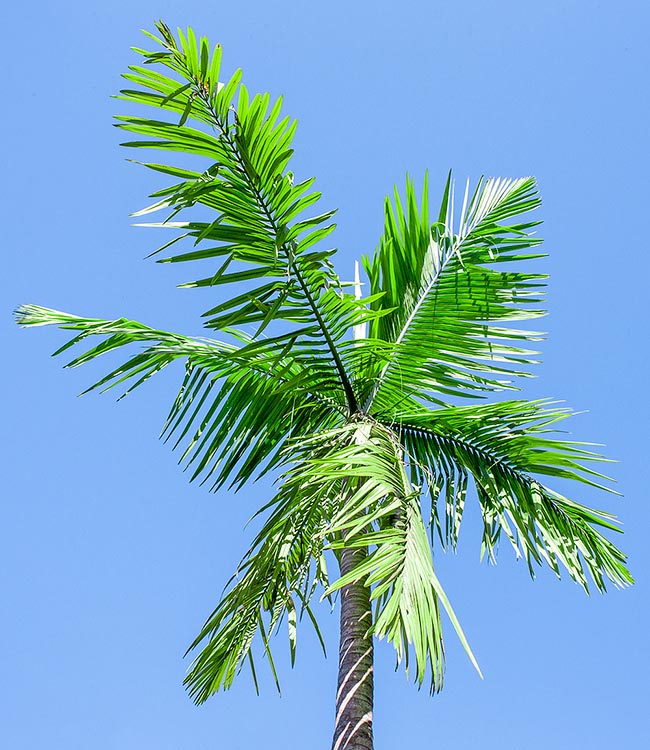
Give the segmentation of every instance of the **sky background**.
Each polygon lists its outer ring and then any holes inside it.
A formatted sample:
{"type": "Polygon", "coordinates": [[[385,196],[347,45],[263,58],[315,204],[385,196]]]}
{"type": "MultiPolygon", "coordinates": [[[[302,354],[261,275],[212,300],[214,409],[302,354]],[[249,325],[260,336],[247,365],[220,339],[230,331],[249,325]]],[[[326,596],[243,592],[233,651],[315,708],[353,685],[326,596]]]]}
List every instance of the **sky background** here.
{"type": "Polygon", "coordinates": [[[433,699],[393,672],[393,653],[382,643],[376,651],[376,750],[404,747],[469,748],[641,748],[650,741],[648,715],[648,546],[647,258],[649,7],[647,2],[498,1],[360,2],[180,2],[48,3],[11,3],[4,11],[2,145],[4,271],[0,279],[3,498],[0,531],[0,745],[15,750],[173,750],[330,747],[337,650],[337,618],[321,608],[330,657],[324,660],[307,625],[299,634],[298,661],[292,672],[285,643],[278,643],[283,696],[278,698],[265,671],[259,698],[246,671],[231,691],[195,708],[180,685],[188,664],[182,654],[213,606],[251,537],[242,525],[270,491],[263,483],[233,496],[190,485],[157,435],[181,377],[181,368],[163,374],[117,406],[113,395],[76,397],[107,364],[67,371],[49,355],[66,337],[53,329],[21,331],[11,322],[11,309],[27,301],[97,318],[130,317],[156,327],[197,334],[207,295],[175,288],[192,270],[142,261],[160,238],[151,231],[131,227],[128,213],[146,205],[146,194],[164,183],[127,161],[110,118],[129,107],[111,98],[143,35],[157,17],[223,43],[225,69],[242,66],[249,90],[285,94],[285,110],[299,119],[294,168],[299,178],[316,175],[324,207],[338,207],[338,271],[350,276],[354,258],[373,249],[381,230],[383,197],[409,173],[419,182],[428,167],[434,202],[450,166],[458,177],[535,175],[540,183],[547,258],[539,267],[551,274],[543,364],[522,391],[525,397],[556,396],[584,414],[572,421],[574,438],[605,442],[622,498],[580,490],[575,498],[616,512],[624,522],[623,546],[638,584],[633,589],[586,597],[576,585],[542,570],[534,582],[505,545],[496,568],[480,563],[476,512],[469,511],[457,556],[436,556],[438,571],[486,677],[481,682],[447,626],[447,687],[433,699]]]}

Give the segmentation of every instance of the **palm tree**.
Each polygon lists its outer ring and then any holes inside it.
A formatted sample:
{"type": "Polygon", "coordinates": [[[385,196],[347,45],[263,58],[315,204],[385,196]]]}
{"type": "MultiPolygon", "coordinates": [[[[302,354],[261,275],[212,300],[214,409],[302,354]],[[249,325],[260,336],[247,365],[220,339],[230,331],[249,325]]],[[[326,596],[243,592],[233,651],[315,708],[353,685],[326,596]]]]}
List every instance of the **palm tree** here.
{"type": "Polygon", "coordinates": [[[288,169],[296,123],[280,116],[281,101],[272,104],[268,94],[250,97],[238,71],[225,83],[219,83],[221,51],[189,30],[177,37],[160,21],[155,52],[138,49],[145,64],[130,67],[121,99],[171,115],[171,120],[121,116],[117,126],[138,136],[125,146],[197,155],[208,160],[204,172],[152,162],[144,165],[174,180],[152,195],[156,201],[135,216],[166,209],[170,214],[158,226],[177,231],[156,253],[189,238],[194,244],[158,262],[203,261],[207,275],[183,286],[232,288],[204,314],[205,326],[220,338],[197,338],[155,329],[134,321],[85,318],[32,305],[19,307],[17,321],[24,326],[56,325],[75,334],[58,352],[96,336],[100,340],[67,364],[71,368],[135,343],[140,349],[88,390],[128,384],[127,393],[176,360],[185,361],[185,374],[162,434],[183,450],[181,461],[214,491],[229,483],[235,490],[268,471],[278,476],[277,491],[260,510],[263,525],[219,602],[189,649],[197,653],[185,683],[197,704],[230,685],[247,662],[257,686],[255,653],[265,655],[276,680],[271,637],[286,620],[292,663],[299,619],[305,614],[321,636],[312,604],[315,596],[339,598],[341,620],[339,673],[333,748],[372,748],[373,638],[386,638],[419,686],[427,680],[432,693],[442,687],[444,660],[441,617],[444,610],[475,666],[474,657],[434,570],[432,546],[456,546],[468,490],[479,503],[483,521],[482,552],[492,559],[503,536],[532,570],[545,561],[559,576],[561,567],[587,591],[589,577],[601,592],[607,579],[620,587],[632,583],[623,555],[601,530],[618,531],[612,515],[583,506],[544,485],[544,476],[603,488],[604,477],[592,467],[603,458],[553,430],[570,413],[549,400],[476,400],[513,387],[511,379],[526,375],[535,355],[525,347],[540,336],[508,323],[538,317],[545,276],[518,270],[520,263],[540,257],[529,214],[540,202],[533,179],[483,179],[457,201],[451,175],[446,181],[439,210],[430,220],[426,179],[419,201],[412,181],[385,203],[385,228],[375,253],[363,259],[369,293],[362,298],[358,265],[354,281],[342,282],[331,263],[335,251],[324,247],[334,212],[310,211],[320,198],[309,180],[298,182],[288,169]],[[193,218],[174,220],[185,209],[193,218]]]}

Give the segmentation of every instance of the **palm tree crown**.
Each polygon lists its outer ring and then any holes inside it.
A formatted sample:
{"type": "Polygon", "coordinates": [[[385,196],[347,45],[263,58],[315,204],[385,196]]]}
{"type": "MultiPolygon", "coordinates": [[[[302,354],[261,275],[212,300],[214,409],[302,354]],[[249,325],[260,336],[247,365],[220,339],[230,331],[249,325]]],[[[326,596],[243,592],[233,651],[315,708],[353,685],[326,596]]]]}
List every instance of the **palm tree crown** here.
{"type": "Polygon", "coordinates": [[[571,412],[550,401],[499,400],[488,404],[481,397],[515,388],[511,380],[527,375],[536,355],[527,348],[540,334],[519,328],[523,320],[539,317],[545,276],[518,269],[540,255],[529,214],[540,205],[534,179],[485,179],[457,194],[449,175],[438,212],[430,218],[426,178],[419,200],[412,180],[385,203],[385,228],[375,253],[363,259],[368,293],[363,298],[359,278],[343,283],[332,266],[334,251],[323,244],[333,229],[333,212],[315,208],[321,196],[312,190],[313,179],[297,181],[289,168],[296,123],[281,115],[281,101],[271,102],[269,94],[250,96],[237,70],[227,82],[219,82],[221,51],[189,30],[177,38],[161,21],[154,52],[138,49],[144,64],[131,66],[120,98],[170,116],[167,120],[121,115],[116,126],[137,136],[125,146],[206,157],[204,172],[154,162],[143,165],[172,179],[172,184],[153,193],[154,203],[135,215],[167,210],[163,222],[147,225],[175,229],[174,238],[155,252],[176,251],[158,262],[202,261],[206,274],[184,287],[234,287],[204,313],[205,326],[219,338],[194,338],[151,328],[125,318],[99,321],[26,304],[17,311],[18,322],[27,326],[55,324],[75,334],[59,353],[91,337],[100,340],[68,363],[71,368],[133,343],[144,346],[90,389],[127,385],[128,392],[177,359],[185,362],[185,375],[163,430],[192,474],[215,490],[227,483],[235,489],[270,470],[280,477],[275,494],[261,510],[263,525],[219,603],[190,647],[197,654],[185,681],[197,703],[231,684],[245,662],[255,671],[254,644],[258,642],[275,674],[270,637],[285,620],[293,660],[298,619],[305,613],[320,635],[312,602],[353,584],[369,590],[373,616],[367,633],[387,639],[419,685],[427,679],[434,692],[442,686],[444,666],[441,615],[444,609],[473,661],[471,651],[433,567],[432,545],[455,546],[469,489],[473,487],[483,518],[482,552],[492,559],[502,536],[531,567],[545,561],[559,576],[561,567],[587,591],[589,577],[597,589],[632,583],[623,555],[602,532],[618,530],[611,515],[585,507],[546,486],[546,476],[601,487],[605,478],[592,468],[602,457],[554,430],[571,412]],[[351,568],[331,576],[327,562],[340,561],[345,550],[359,551],[351,568]],[[210,218],[175,220],[180,212],[198,207],[211,210],[210,218]]]}

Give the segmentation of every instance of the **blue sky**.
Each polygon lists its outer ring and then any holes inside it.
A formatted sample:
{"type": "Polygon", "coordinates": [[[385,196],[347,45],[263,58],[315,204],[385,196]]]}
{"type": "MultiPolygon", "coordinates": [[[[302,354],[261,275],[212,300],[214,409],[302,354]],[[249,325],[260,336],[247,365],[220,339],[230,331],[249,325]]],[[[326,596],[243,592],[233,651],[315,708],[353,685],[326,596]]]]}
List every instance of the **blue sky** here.
{"type": "Polygon", "coordinates": [[[584,414],[572,421],[575,438],[605,442],[622,498],[581,491],[577,498],[618,513],[624,523],[623,545],[638,583],[633,589],[586,597],[574,584],[543,571],[533,583],[505,546],[496,568],[479,564],[479,541],[471,510],[457,556],[435,558],[440,574],[486,677],[479,680],[448,627],[448,679],[442,695],[431,698],[394,673],[391,650],[381,644],[377,651],[376,749],[406,746],[509,748],[643,747],[650,739],[647,711],[648,640],[647,319],[648,29],[650,13],[645,2],[421,2],[304,4],[252,0],[242,8],[218,2],[47,3],[35,5],[13,4],[5,11],[3,152],[5,270],[0,281],[1,305],[4,485],[0,551],[3,610],[1,619],[0,744],[15,750],[151,750],[328,747],[333,716],[337,620],[323,612],[330,657],[324,661],[308,628],[302,632],[296,669],[291,672],[286,648],[281,659],[282,699],[265,676],[258,698],[246,673],[233,690],[196,709],[181,688],[184,650],[213,606],[251,536],[242,525],[268,494],[261,484],[233,496],[188,485],[173,456],[156,438],[181,373],[166,373],[117,406],[112,396],[75,398],[103,367],[66,371],[48,355],[65,339],[56,330],[20,331],[11,321],[11,309],[28,301],[88,316],[134,318],[154,326],[197,334],[206,295],[174,288],[189,272],[143,260],[159,237],[130,225],[128,213],[141,207],[159,181],[126,161],[110,119],[127,108],[112,98],[141,35],[159,17],[222,42],[226,68],[242,67],[249,90],[285,94],[285,110],[299,119],[295,172],[316,177],[326,205],[338,208],[339,273],[351,273],[354,258],[373,249],[381,228],[383,198],[407,171],[419,181],[428,168],[432,195],[438,195],[450,166],[458,177],[535,175],[539,179],[550,285],[543,364],[522,395],[559,397],[584,414]]]}

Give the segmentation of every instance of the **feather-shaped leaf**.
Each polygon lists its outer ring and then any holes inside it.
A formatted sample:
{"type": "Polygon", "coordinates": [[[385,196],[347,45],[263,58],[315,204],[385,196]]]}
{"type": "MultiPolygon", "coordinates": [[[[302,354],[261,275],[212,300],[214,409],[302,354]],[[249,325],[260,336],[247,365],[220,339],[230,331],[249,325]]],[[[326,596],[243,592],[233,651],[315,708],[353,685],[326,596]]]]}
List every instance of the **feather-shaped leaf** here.
{"type": "Polygon", "coordinates": [[[570,576],[588,590],[587,572],[599,590],[605,590],[605,577],[618,586],[630,585],[632,579],[625,566],[625,557],[600,530],[618,531],[614,517],[602,511],[596,511],[569,499],[544,485],[540,477],[553,477],[608,489],[601,483],[608,479],[591,466],[605,459],[582,444],[569,441],[553,434],[554,424],[569,417],[571,413],[548,402],[511,401],[487,405],[454,407],[404,416],[400,428],[405,449],[412,458],[416,480],[429,486],[435,504],[446,487],[444,512],[438,505],[434,512],[445,514],[446,537],[453,545],[457,540],[466,491],[467,476],[471,477],[476,488],[484,520],[483,548],[493,561],[501,533],[511,541],[517,555],[525,557],[534,575],[533,563],[546,562],[558,575],[560,562],[570,576]]]}
{"type": "Polygon", "coordinates": [[[369,335],[395,344],[390,360],[373,377],[373,385],[365,400],[365,408],[376,414],[387,414],[409,394],[442,404],[448,397],[477,395],[485,391],[510,387],[510,377],[525,374],[534,353],[520,347],[518,342],[539,340],[539,334],[503,326],[503,322],[537,317],[542,314],[538,307],[544,275],[499,270],[499,264],[537,257],[531,250],[541,242],[529,234],[536,222],[509,224],[504,222],[540,205],[532,178],[516,180],[491,179],[480,181],[472,196],[466,190],[458,227],[454,214],[454,192],[450,177],[445,189],[438,222],[429,225],[426,182],[422,208],[418,206],[412,181],[407,182],[405,207],[395,194],[395,208],[387,199],[385,231],[374,257],[364,259],[372,294],[384,292],[372,305],[386,312],[371,324],[369,335]]]}

